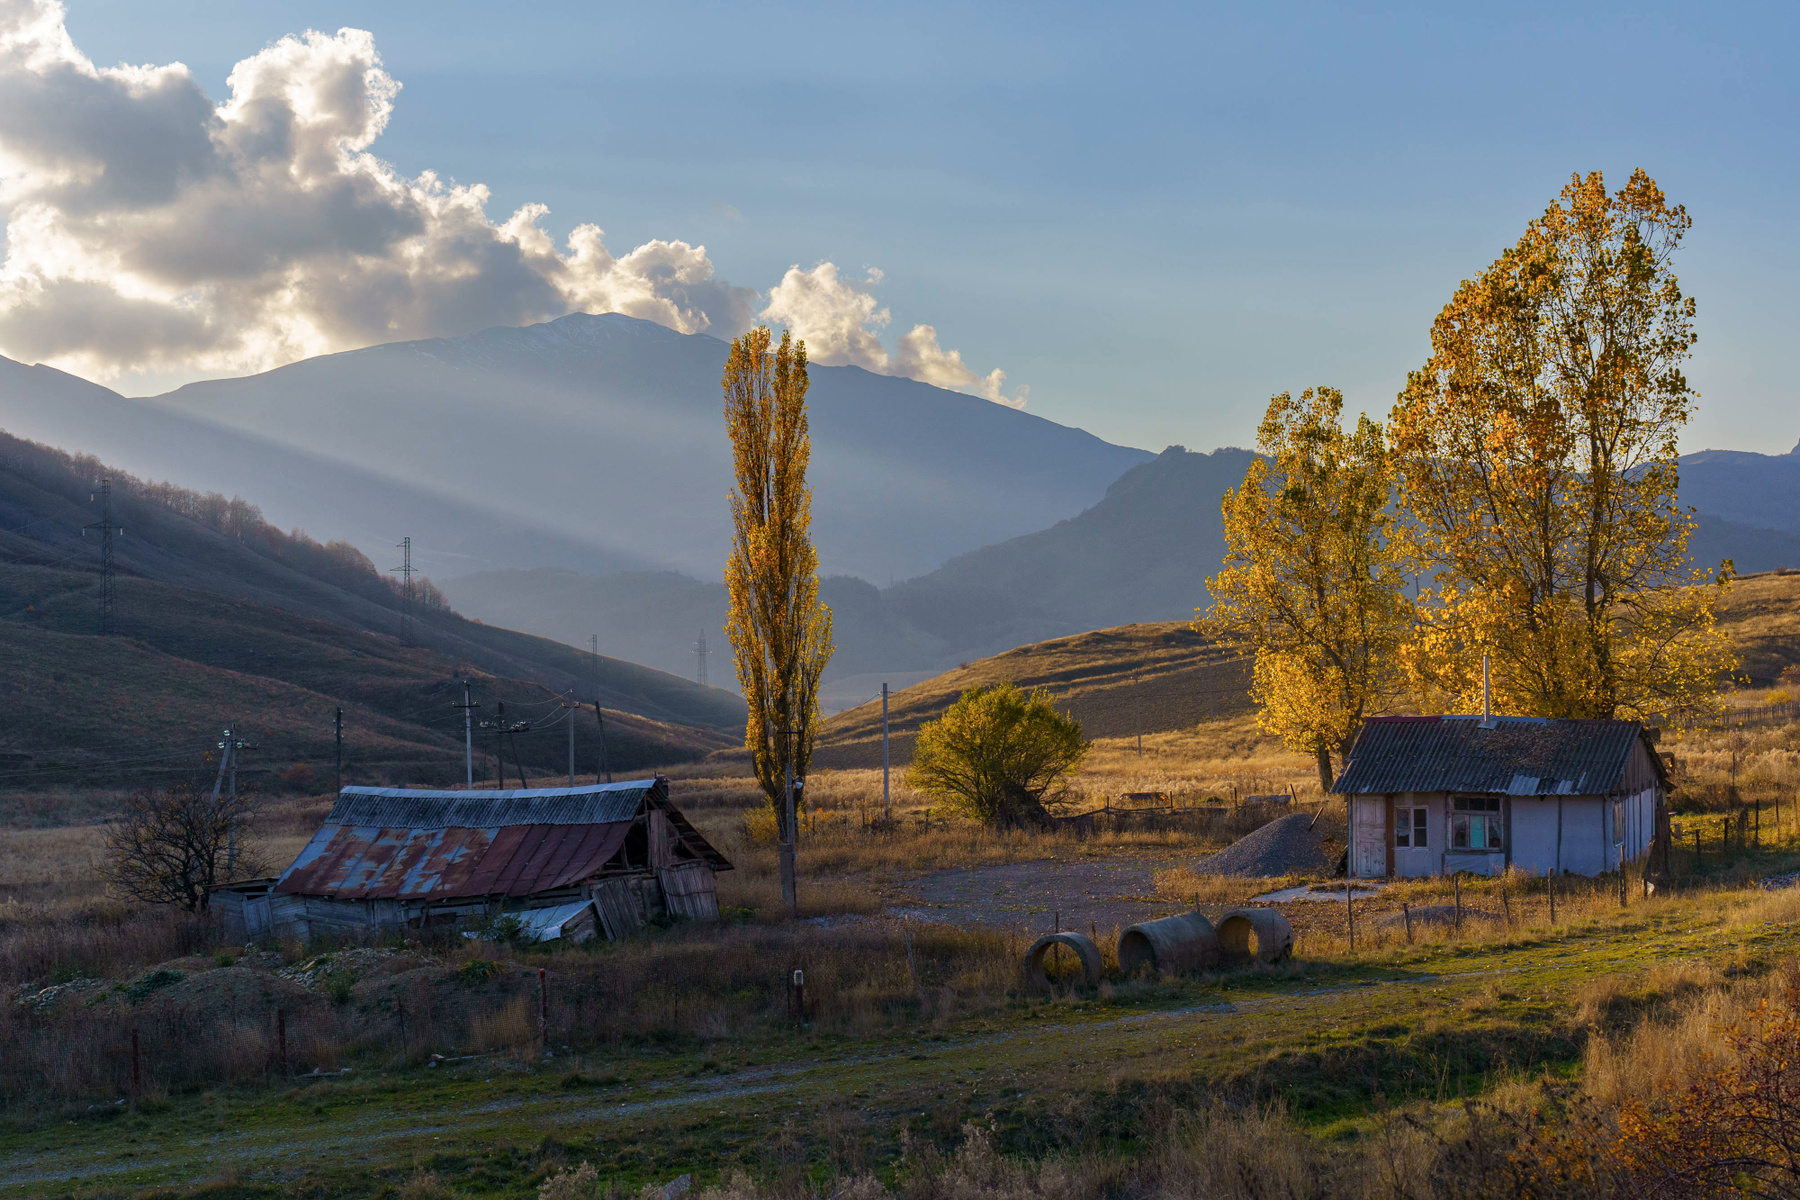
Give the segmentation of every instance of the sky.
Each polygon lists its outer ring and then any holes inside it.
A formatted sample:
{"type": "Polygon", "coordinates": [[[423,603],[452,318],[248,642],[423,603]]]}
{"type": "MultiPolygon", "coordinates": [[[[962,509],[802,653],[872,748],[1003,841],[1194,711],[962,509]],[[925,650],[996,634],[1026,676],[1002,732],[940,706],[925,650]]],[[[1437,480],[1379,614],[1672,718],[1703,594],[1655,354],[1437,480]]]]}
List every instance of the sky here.
{"type": "Polygon", "coordinates": [[[1492,261],[1577,171],[1601,170],[1615,186],[1642,166],[1694,217],[1676,267],[1700,311],[1691,378],[1703,397],[1683,446],[1783,452],[1800,440],[1800,400],[1784,352],[1800,313],[1794,221],[1800,193],[1795,4],[1410,6],[1286,5],[657,5],[70,0],[63,18],[41,0],[0,0],[0,215],[7,218],[10,301],[0,294],[0,354],[57,363],[135,394],[327,350],[607,307],[725,336],[755,319],[795,326],[820,358],[935,381],[1147,449],[1249,444],[1269,395],[1322,383],[1343,387],[1351,408],[1385,414],[1454,286],[1492,261]],[[111,70],[181,62],[186,73],[111,70]]]}

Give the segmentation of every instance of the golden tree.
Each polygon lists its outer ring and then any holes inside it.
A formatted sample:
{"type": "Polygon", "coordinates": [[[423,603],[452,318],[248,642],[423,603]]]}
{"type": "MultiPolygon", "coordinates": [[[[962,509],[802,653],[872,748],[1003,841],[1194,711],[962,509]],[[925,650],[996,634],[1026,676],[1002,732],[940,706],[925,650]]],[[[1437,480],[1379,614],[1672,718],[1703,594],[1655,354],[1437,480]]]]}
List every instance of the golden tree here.
{"type": "Polygon", "coordinates": [[[726,629],[732,643],[739,682],[748,705],[746,737],[758,782],[773,808],[784,848],[784,890],[791,895],[794,819],[786,804],[787,779],[806,775],[815,734],[819,678],[833,650],[831,611],[818,600],[817,554],[810,540],[811,494],[805,480],[810,454],[806,399],[808,382],[806,348],[786,334],[772,352],[770,330],[760,326],[733,341],[722,378],[726,425],[734,448],[736,484],[730,502],[735,537],[724,575],[730,601],[726,629]]]}
{"type": "Polygon", "coordinates": [[[1213,603],[1196,624],[1201,631],[1255,654],[1252,695],[1260,708],[1259,724],[1297,750],[1315,757],[1323,790],[1333,783],[1333,753],[1343,758],[1365,715],[1385,707],[1396,687],[1395,650],[1407,625],[1403,547],[1391,513],[1392,469],[1381,426],[1364,415],[1349,434],[1342,427],[1342,395],[1332,387],[1305,391],[1297,402],[1287,392],[1272,398],[1257,437],[1261,456],[1252,461],[1241,487],[1226,494],[1221,505],[1228,552],[1222,572],[1207,582],[1213,603]]]}
{"type": "Polygon", "coordinates": [[[1609,194],[1599,173],[1575,177],[1521,239],[1476,279],[1462,283],[1433,326],[1431,359],[1409,377],[1389,423],[1401,466],[1401,494],[1435,584],[1421,604],[1421,630],[1403,654],[1412,681],[1428,707],[1472,707],[1480,698],[1482,654],[1491,654],[1496,700],[1507,711],[1560,718],[1689,713],[1713,704],[1718,676],[1734,663],[1731,644],[1714,622],[1715,588],[1690,567],[1686,547],[1693,521],[1677,502],[1677,441],[1695,400],[1682,368],[1694,342],[1694,300],[1683,295],[1670,261],[1691,220],[1640,170],[1621,191],[1609,194]]]}

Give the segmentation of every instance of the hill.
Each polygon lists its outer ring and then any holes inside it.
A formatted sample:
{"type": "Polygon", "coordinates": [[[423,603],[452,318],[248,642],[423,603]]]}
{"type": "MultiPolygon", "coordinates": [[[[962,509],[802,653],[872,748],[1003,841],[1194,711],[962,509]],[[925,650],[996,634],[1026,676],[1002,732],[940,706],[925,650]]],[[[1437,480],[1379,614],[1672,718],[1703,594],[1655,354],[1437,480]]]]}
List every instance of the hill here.
{"type": "MultiPolygon", "coordinates": [[[[1050,640],[968,663],[890,695],[889,714],[892,762],[909,763],[918,726],[939,716],[965,689],[1004,683],[1050,691],[1091,737],[1113,738],[1187,728],[1211,718],[1250,712],[1248,661],[1222,650],[1192,630],[1187,621],[1134,624],[1050,640]]],[[[1738,640],[1744,677],[1753,685],[1768,686],[1786,670],[1800,668],[1800,570],[1744,576],[1735,583],[1720,607],[1720,622],[1738,640]]],[[[841,712],[824,722],[815,761],[822,767],[867,768],[881,765],[881,713],[878,701],[841,712]]]]}
{"type": "MultiPolygon", "coordinates": [[[[1188,727],[1210,718],[1249,711],[1247,662],[1195,633],[1186,622],[1164,622],[1098,630],[1021,647],[959,667],[889,696],[890,751],[895,765],[909,762],[919,725],[938,716],[966,689],[1009,682],[1023,688],[1048,690],[1059,707],[1078,719],[1089,737],[1120,737],[1188,727]]],[[[842,712],[824,723],[814,761],[820,767],[867,768],[881,765],[881,709],[877,701],[842,712]]]]}
{"type": "MultiPolygon", "coordinates": [[[[260,604],[128,575],[118,581],[118,604],[132,616],[125,636],[101,637],[92,632],[96,578],[90,572],[0,563],[0,648],[16,686],[0,745],[0,787],[8,790],[85,785],[136,786],[194,772],[229,724],[257,746],[245,759],[252,779],[269,780],[299,763],[311,766],[321,788],[330,786],[334,753],[334,709],[344,708],[346,780],[447,785],[463,777],[462,679],[472,680],[476,720],[492,720],[503,702],[507,722],[529,721],[534,731],[518,735],[504,748],[509,766],[521,759],[534,775],[558,775],[567,768],[568,732],[556,693],[539,683],[498,676],[436,651],[260,604]]],[[[605,750],[616,772],[699,757],[733,743],[724,732],[660,721],[608,707],[605,750]]],[[[577,769],[592,774],[601,758],[601,735],[590,705],[575,723],[577,769]]],[[[477,735],[477,771],[490,770],[493,737],[477,735]]]]}
{"type": "MultiPolygon", "coordinates": [[[[0,434],[0,562],[94,571],[99,565],[98,539],[84,536],[83,529],[101,517],[93,482],[102,475],[112,479],[112,517],[127,533],[116,541],[115,562],[122,573],[185,588],[277,607],[296,614],[394,638],[408,631],[408,611],[392,573],[379,572],[358,550],[341,542],[321,544],[302,533],[284,533],[264,521],[256,507],[234,499],[144,482],[95,462],[0,434]]],[[[594,657],[567,645],[464,619],[447,608],[429,585],[421,585],[421,602],[411,607],[410,641],[500,677],[532,681],[559,691],[574,688],[578,697],[667,722],[732,730],[742,727],[744,708],[738,696],[616,659],[594,657]]],[[[136,611],[120,593],[117,629],[126,636],[153,637],[157,616],[136,611]]],[[[94,632],[93,606],[84,624],[72,624],[69,631],[94,632]]],[[[97,594],[98,577],[87,573],[85,586],[97,594]]]]}
{"type": "MultiPolygon", "coordinates": [[[[623,316],[578,314],[525,329],[497,328],[464,337],[392,344],[302,361],[261,375],[193,384],[153,400],[128,400],[58,373],[11,364],[0,375],[0,427],[55,445],[102,455],[124,469],[254,497],[278,523],[353,541],[373,556],[411,533],[421,564],[434,573],[549,566],[600,572],[669,567],[708,579],[721,569],[730,537],[726,498],[732,472],[718,389],[727,343],[623,316]],[[517,528],[522,544],[455,535],[443,513],[477,514],[486,529],[517,528]],[[325,464],[354,488],[341,496],[300,463],[325,464]],[[238,455],[289,469],[262,471],[253,488],[232,460],[238,455]],[[182,446],[196,431],[218,454],[187,452],[182,446]],[[133,433],[117,437],[93,417],[103,413],[133,433]],[[65,402],[78,391],[87,414],[65,402]]],[[[813,367],[809,397],[817,539],[826,571],[885,581],[927,571],[958,553],[1041,527],[1091,505],[1120,473],[1150,455],[985,400],[854,367],[813,367]]]]}

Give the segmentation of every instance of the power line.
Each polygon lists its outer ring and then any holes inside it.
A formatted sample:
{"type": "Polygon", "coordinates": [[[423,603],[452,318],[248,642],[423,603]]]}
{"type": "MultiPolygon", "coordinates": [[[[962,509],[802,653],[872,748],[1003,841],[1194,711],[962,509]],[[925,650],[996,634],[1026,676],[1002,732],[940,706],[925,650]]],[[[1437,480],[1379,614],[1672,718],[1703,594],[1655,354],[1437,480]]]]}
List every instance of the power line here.
{"type": "Polygon", "coordinates": [[[411,538],[407,535],[397,547],[403,549],[403,562],[400,567],[390,568],[390,572],[402,574],[402,642],[409,646],[413,644],[413,608],[414,590],[412,577],[416,570],[411,564],[411,538]]]}
{"type": "Polygon", "coordinates": [[[697,667],[696,682],[705,687],[708,683],[707,660],[707,645],[705,631],[701,630],[695,643],[693,651],[697,660],[697,667]]]}
{"type": "MultiPolygon", "coordinates": [[[[115,635],[114,534],[122,536],[124,529],[112,523],[110,508],[110,477],[99,480],[98,496],[102,509],[101,520],[83,527],[83,537],[89,529],[98,529],[101,539],[101,569],[102,577],[99,601],[100,631],[102,637],[115,635]]],[[[90,503],[96,495],[90,494],[90,503]]]]}

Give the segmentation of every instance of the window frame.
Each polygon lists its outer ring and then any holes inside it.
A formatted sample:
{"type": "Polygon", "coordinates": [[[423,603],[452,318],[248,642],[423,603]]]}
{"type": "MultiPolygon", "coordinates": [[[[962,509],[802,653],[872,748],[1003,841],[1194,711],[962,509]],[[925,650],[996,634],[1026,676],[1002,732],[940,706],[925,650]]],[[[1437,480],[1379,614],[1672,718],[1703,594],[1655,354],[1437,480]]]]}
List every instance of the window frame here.
{"type": "Polygon", "coordinates": [[[1488,796],[1456,796],[1452,798],[1448,847],[1451,852],[1475,854],[1503,853],[1505,849],[1504,813],[1501,798],[1488,796]],[[1473,844],[1479,838],[1481,845],[1473,844]]]}
{"type": "Polygon", "coordinates": [[[1429,849],[1428,838],[1428,805],[1421,802],[1395,805],[1394,843],[1395,849],[1429,849]]]}

